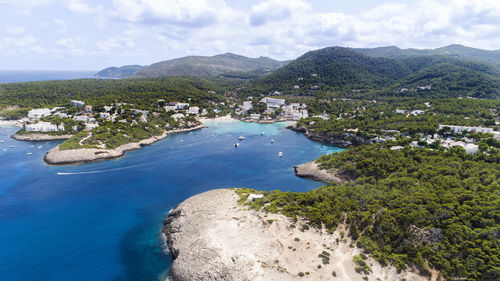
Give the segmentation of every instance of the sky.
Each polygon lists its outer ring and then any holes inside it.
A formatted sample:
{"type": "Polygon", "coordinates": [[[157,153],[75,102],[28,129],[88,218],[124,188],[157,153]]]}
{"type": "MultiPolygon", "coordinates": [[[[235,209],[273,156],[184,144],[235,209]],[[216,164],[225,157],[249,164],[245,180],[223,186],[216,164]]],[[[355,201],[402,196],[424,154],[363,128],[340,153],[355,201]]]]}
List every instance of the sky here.
{"type": "Polygon", "coordinates": [[[359,47],[375,47],[393,45],[403,48],[435,48],[453,44],[493,50],[500,49],[500,0],[420,0],[416,1],[372,0],[158,0],[0,0],[0,70],[98,70],[106,67],[133,64],[147,65],[159,61],[191,55],[213,55],[230,52],[251,57],[265,56],[280,60],[293,59],[308,51],[330,46],[359,47]]]}

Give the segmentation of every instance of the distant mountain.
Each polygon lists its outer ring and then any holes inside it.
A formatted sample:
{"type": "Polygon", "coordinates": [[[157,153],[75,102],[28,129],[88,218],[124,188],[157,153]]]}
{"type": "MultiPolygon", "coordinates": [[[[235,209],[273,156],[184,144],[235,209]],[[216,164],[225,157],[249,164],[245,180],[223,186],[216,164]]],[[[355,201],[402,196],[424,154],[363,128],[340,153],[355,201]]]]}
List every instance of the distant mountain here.
{"type": "Polygon", "coordinates": [[[132,75],[144,69],[144,66],[138,65],[125,65],[127,66],[116,67],[112,67],[106,68],[100,71],[94,75],[95,77],[108,78],[124,78],[132,75]]]}
{"type": "Polygon", "coordinates": [[[134,78],[156,77],[179,76],[213,76],[228,73],[242,73],[246,72],[263,73],[269,73],[286,64],[287,62],[278,61],[266,57],[250,58],[229,53],[209,57],[207,56],[191,56],[170,60],[159,62],[146,67],[132,76],[134,78]]]}
{"type": "Polygon", "coordinates": [[[456,44],[434,49],[401,49],[395,46],[372,48],[358,48],[353,50],[363,54],[374,57],[397,58],[401,58],[421,56],[437,55],[441,55],[454,58],[474,61],[486,63],[495,65],[496,67],[500,67],[500,50],[485,50],[473,48],[457,44],[456,44]]]}
{"type": "MultiPolygon", "coordinates": [[[[500,94],[500,70],[490,65],[457,59],[441,55],[419,56],[404,56],[396,58],[390,58],[370,56],[361,53],[354,49],[338,47],[329,47],[304,54],[271,74],[254,81],[253,87],[263,91],[281,91],[285,93],[315,95],[315,90],[327,90],[340,91],[346,93],[357,89],[390,91],[399,88],[415,88],[426,85],[432,85],[432,92],[445,96],[469,95],[477,97],[493,97],[498,98],[500,94]]],[[[391,47],[377,49],[378,54],[389,53],[397,49],[391,47]]]]}

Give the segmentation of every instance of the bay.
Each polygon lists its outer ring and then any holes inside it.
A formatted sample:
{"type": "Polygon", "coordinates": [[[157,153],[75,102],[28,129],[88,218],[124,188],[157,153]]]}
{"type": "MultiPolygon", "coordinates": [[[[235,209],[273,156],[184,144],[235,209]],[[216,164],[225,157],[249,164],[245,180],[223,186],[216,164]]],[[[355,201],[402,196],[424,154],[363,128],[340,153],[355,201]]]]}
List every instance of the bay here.
{"type": "Polygon", "coordinates": [[[245,187],[266,190],[310,191],[322,184],[294,176],[293,166],[315,159],[324,154],[342,151],[340,148],[326,146],[310,141],[301,134],[287,129],[283,123],[265,125],[239,122],[210,122],[207,128],[187,133],[173,134],[161,141],[137,151],[128,152],[124,157],[115,160],[72,166],[49,166],[43,163],[43,155],[59,142],[43,142],[39,143],[19,142],[9,138],[16,128],[0,128],[0,167],[0,280],[154,280],[165,277],[171,264],[171,256],[164,252],[163,238],[161,234],[162,222],[171,208],[191,196],[214,188],[245,187]],[[238,149],[233,146],[240,135],[245,137],[238,149]],[[283,157],[278,157],[278,152],[283,152],[283,157]]]}

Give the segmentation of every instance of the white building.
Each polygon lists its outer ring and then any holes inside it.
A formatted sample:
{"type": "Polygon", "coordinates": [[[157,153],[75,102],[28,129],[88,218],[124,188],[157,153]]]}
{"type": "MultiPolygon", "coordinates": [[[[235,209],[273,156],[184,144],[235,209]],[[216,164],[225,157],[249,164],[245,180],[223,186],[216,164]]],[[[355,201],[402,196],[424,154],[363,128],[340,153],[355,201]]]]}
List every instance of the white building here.
{"type": "Polygon", "coordinates": [[[415,116],[420,115],[425,113],[425,111],[421,110],[414,110],[410,112],[410,114],[415,116]]]}
{"type": "Polygon", "coordinates": [[[266,103],[268,107],[273,108],[278,108],[285,104],[285,100],[283,99],[278,99],[267,97],[264,98],[259,101],[265,103],[266,103]]]}
{"type": "Polygon", "coordinates": [[[494,133],[494,132],[492,128],[478,127],[460,126],[448,125],[444,125],[440,124],[439,126],[439,130],[441,130],[446,127],[449,127],[453,133],[460,133],[465,131],[470,132],[490,133],[494,133]]]}
{"type": "Polygon", "coordinates": [[[71,100],[71,102],[70,102],[72,106],[74,106],[81,107],[85,105],[85,102],[76,100],[71,100]]]}
{"type": "Polygon", "coordinates": [[[88,116],[80,115],[79,116],[75,116],[73,119],[76,121],[80,122],[84,122],[87,123],[89,119],[89,117],[88,116]]]}
{"type": "Polygon", "coordinates": [[[168,106],[164,106],[165,111],[168,111],[166,112],[170,111],[174,111],[176,110],[176,106],[166,105],[168,106]]]}
{"type": "Polygon", "coordinates": [[[105,106],[103,107],[106,112],[110,112],[113,107],[111,106],[105,106]]]}
{"type": "Polygon", "coordinates": [[[88,131],[89,131],[99,126],[98,123],[91,123],[93,124],[88,123],[87,125],[86,123],[86,127],[85,130],[88,131]]]}
{"type": "Polygon", "coordinates": [[[47,108],[42,108],[40,109],[33,109],[28,112],[28,118],[31,119],[39,119],[43,117],[50,116],[51,114],[51,110],[47,108]]]}
{"type": "Polygon", "coordinates": [[[185,117],[184,114],[178,113],[177,114],[173,114],[171,117],[175,119],[177,121],[180,119],[185,117]]]}
{"type": "Polygon", "coordinates": [[[252,114],[251,113],[250,118],[254,120],[259,120],[260,118],[260,114],[252,114]]]}
{"type": "Polygon", "coordinates": [[[111,116],[110,115],[108,112],[101,112],[100,114],[100,118],[102,118],[108,120],[109,120],[111,116]]]}
{"type": "Polygon", "coordinates": [[[404,114],[405,112],[405,110],[396,109],[395,112],[395,113],[400,114],[404,114]]]}
{"type": "Polygon", "coordinates": [[[64,124],[61,124],[58,126],[49,122],[37,122],[39,123],[29,124],[25,125],[25,130],[31,132],[44,132],[59,131],[63,131],[64,129],[64,124]]]}
{"type": "Polygon", "coordinates": [[[194,107],[189,107],[188,112],[188,114],[198,114],[199,112],[199,107],[193,106],[194,107]]]}

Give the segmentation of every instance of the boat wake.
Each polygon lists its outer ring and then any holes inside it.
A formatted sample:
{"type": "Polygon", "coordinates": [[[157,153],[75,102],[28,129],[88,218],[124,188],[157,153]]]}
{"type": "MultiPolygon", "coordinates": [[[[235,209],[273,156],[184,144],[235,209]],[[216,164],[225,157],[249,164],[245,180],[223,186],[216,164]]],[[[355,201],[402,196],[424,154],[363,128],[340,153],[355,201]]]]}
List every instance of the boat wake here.
{"type": "Polygon", "coordinates": [[[143,164],[134,165],[123,167],[109,169],[101,170],[90,171],[74,172],[58,172],[55,174],[63,176],[72,175],[76,175],[95,174],[104,173],[118,171],[134,168],[145,166],[149,166],[156,163],[164,161],[163,159],[160,160],[143,164]]]}

